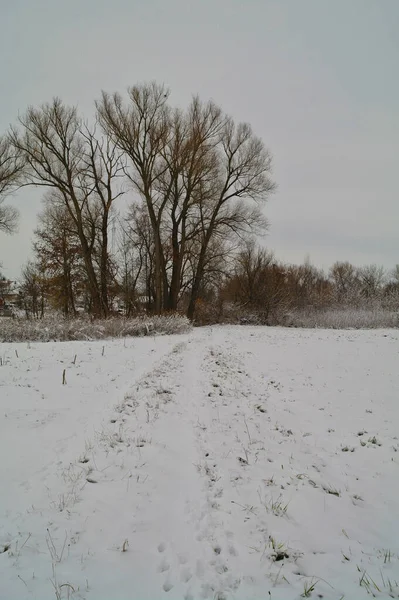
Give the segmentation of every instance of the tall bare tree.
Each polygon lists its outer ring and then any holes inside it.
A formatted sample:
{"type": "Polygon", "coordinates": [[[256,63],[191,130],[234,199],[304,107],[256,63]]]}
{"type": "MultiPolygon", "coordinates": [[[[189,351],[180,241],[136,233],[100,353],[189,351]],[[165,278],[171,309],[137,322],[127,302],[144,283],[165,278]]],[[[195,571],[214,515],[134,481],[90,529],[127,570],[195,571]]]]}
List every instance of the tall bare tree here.
{"type": "Polygon", "coordinates": [[[144,296],[145,300],[144,304],[149,308],[153,306],[156,298],[154,270],[155,260],[155,249],[153,232],[148,214],[145,207],[134,204],[129,208],[123,227],[124,239],[124,248],[121,249],[125,254],[131,252],[130,268],[126,271],[126,258],[124,258],[124,266],[125,280],[130,283],[130,288],[135,296],[144,296]]]}
{"type": "Polygon", "coordinates": [[[170,134],[163,152],[165,168],[160,178],[159,187],[167,201],[164,217],[163,229],[166,234],[170,251],[169,267],[170,274],[167,287],[164,291],[164,309],[176,310],[183,282],[186,277],[184,266],[188,264],[187,254],[191,255],[189,263],[193,264],[193,249],[199,246],[196,242],[201,232],[201,215],[198,207],[203,198],[203,192],[213,179],[215,163],[217,162],[217,146],[220,141],[225,119],[220,108],[212,102],[202,103],[198,97],[194,97],[187,111],[175,110],[170,122],[170,134]]]}
{"type": "Polygon", "coordinates": [[[4,204],[6,198],[18,184],[23,166],[20,154],[15,150],[8,137],[2,136],[0,139],[0,231],[7,233],[13,233],[17,230],[19,213],[15,207],[4,204]]]}
{"type": "Polygon", "coordinates": [[[135,190],[145,202],[150,220],[153,233],[155,250],[155,309],[159,313],[162,307],[162,275],[164,264],[164,259],[161,238],[161,224],[162,216],[167,200],[163,194],[159,192],[155,184],[165,169],[162,152],[166,145],[169,131],[169,111],[167,105],[168,91],[162,86],[153,83],[133,87],[128,90],[129,101],[126,105],[119,94],[110,95],[103,92],[101,101],[97,102],[98,118],[105,132],[120,149],[124,151],[130,160],[130,168],[126,172],[135,190]]]}
{"type": "Polygon", "coordinates": [[[120,152],[108,136],[100,139],[96,137],[95,130],[91,130],[85,127],[82,134],[86,143],[86,151],[84,157],[88,182],[92,190],[92,197],[87,206],[87,220],[94,228],[99,248],[98,256],[99,278],[102,305],[108,312],[109,304],[108,294],[111,265],[109,253],[109,229],[112,210],[114,206],[114,202],[124,193],[117,181],[123,177],[125,164],[120,152]]]}
{"type": "Polygon", "coordinates": [[[244,123],[237,124],[229,117],[224,125],[220,141],[217,148],[213,177],[202,188],[198,203],[199,213],[201,249],[198,258],[187,315],[193,319],[208,249],[213,238],[219,236],[233,235],[244,236],[267,226],[261,210],[261,205],[275,189],[275,185],[271,178],[271,156],[261,140],[254,135],[250,126],[244,123]]]}
{"type": "Polygon", "coordinates": [[[193,316],[211,248],[218,248],[217,244],[212,243],[215,238],[224,239],[232,234],[241,235],[252,233],[255,226],[265,225],[259,205],[275,188],[270,178],[271,158],[260,139],[254,136],[248,124],[237,125],[212,102],[202,103],[196,96],[186,112],[170,109],[167,104],[168,93],[163,87],[154,83],[129,88],[129,102],[125,104],[120,95],[103,93],[101,101],[97,103],[99,119],[105,131],[130,158],[132,167],[128,172],[136,190],[145,202],[153,232],[155,251],[155,284],[156,310],[176,308],[186,274],[183,269],[189,264],[192,271],[191,295],[188,310],[189,317],[193,316]],[[195,248],[196,255],[187,256],[195,248]]]}
{"type": "Polygon", "coordinates": [[[64,105],[60,99],[56,98],[51,102],[36,108],[30,107],[24,116],[19,118],[20,128],[11,128],[10,139],[15,149],[21,153],[25,162],[24,176],[25,184],[48,187],[57,191],[57,195],[61,198],[73,221],[80,241],[94,315],[108,315],[108,306],[106,292],[103,284],[105,276],[104,264],[107,251],[107,236],[105,230],[111,205],[120,194],[115,185],[115,180],[122,174],[118,155],[110,143],[101,141],[88,128],[83,126],[75,108],[64,105]],[[87,230],[95,231],[101,206],[101,229],[102,259],[99,278],[94,259],[92,238],[87,236],[87,230]],[[92,215],[96,215],[96,222],[92,215]]]}

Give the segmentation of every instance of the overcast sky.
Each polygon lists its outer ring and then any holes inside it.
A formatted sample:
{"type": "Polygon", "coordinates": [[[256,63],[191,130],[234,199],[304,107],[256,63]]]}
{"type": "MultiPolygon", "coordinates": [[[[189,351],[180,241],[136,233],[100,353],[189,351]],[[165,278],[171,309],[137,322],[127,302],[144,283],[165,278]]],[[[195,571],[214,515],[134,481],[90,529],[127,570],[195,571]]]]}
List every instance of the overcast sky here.
{"type": "MultiPolygon", "coordinates": [[[[399,260],[399,0],[67,0],[0,0],[0,90],[0,131],[4,131],[28,105],[45,102],[57,95],[68,103],[78,105],[84,115],[90,116],[101,89],[123,92],[129,85],[154,79],[171,87],[171,102],[185,106],[195,92],[205,100],[212,98],[237,120],[249,121],[274,155],[274,175],[279,191],[269,200],[266,210],[271,226],[266,242],[281,260],[301,263],[307,255],[317,265],[327,268],[336,260],[349,260],[356,264],[379,263],[391,269],[399,260]]],[[[21,210],[20,233],[11,237],[0,234],[0,257],[5,275],[15,279],[28,257],[42,193],[31,188],[15,195],[11,202],[21,210]]]]}

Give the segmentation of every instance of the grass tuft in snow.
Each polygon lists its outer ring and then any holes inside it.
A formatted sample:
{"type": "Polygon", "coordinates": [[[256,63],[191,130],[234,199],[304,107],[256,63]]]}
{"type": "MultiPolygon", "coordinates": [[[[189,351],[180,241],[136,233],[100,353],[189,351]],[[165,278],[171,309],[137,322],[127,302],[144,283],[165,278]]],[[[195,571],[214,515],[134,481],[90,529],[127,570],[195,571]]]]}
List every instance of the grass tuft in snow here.
{"type": "Polygon", "coordinates": [[[301,597],[306,598],[307,598],[311,597],[312,593],[315,590],[316,584],[319,582],[312,580],[309,582],[305,582],[304,585],[304,590],[302,594],[301,593],[301,597]]]}
{"type": "Polygon", "coordinates": [[[362,574],[359,580],[359,583],[360,587],[364,587],[366,589],[367,593],[372,595],[374,597],[376,596],[375,592],[381,592],[381,589],[379,587],[369,574],[367,574],[366,570],[362,570],[358,567],[357,567],[359,572],[363,573],[362,574]]]}
{"type": "Polygon", "coordinates": [[[46,541],[49,552],[53,563],[59,563],[62,561],[68,537],[66,531],[63,544],[60,550],[57,548],[49,529],[47,527],[46,541]]]}
{"type": "Polygon", "coordinates": [[[268,513],[272,513],[276,516],[281,517],[286,515],[289,503],[286,503],[281,495],[276,499],[273,498],[273,496],[267,497],[262,498],[260,491],[258,491],[259,498],[262,505],[268,513]]]}
{"type": "Polygon", "coordinates": [[[272,551],[271,558],[276,562],[278,562],[289,558],[288,549],[283,542],[277,542],[273,536],[269,536],[269,540],[272,551]]]}
{"type": "Polygon", "coordinates": [[[399,586],[397,581],[392,581],[387,576],[386,580],[381,570],[380,571],[381,583],[377,583],[372,577],[366,570],[362,570],[358,565],[357,569],[361,574],[359,581],[359,585],[365,589],[366,589],[367,593],[373,597],[377,597],[377,593],[379,594],[386,590],[391,598],[399,598],[399,586]]]}
{"type": "Polygon", "coordinates": [[[373,436],[369,438],[368,441],[370,444],[378,446],[381,446],[381,444],[376,437],[377,436],[373,436]]]}
{"type": "Polygon", "coordinates": [[[393,560],[399,558],[389,549],[383,549],[378,552],[378,556],[383,559],[384,564],[390,563],[393,560]]]}
{"type": "Polygon", "coordinates": [[[67,588],[67,597],[69,600],[70,596],[70,592],[75,595],[75,590],[73,586],[72,585],[68,583],[58,584],[58,583],[55,577],[51,580],[54,589],[55,595],[57,600],[62,600],[62,594],[63,588],[67,588]]]}
{"type": "Polygon", "coordinates": [[[341,493],[338,489],[332,486],[328,485],[324,485],[323,488],[324,491],[329,494],[338,497],[340,497],[341,493]]]}

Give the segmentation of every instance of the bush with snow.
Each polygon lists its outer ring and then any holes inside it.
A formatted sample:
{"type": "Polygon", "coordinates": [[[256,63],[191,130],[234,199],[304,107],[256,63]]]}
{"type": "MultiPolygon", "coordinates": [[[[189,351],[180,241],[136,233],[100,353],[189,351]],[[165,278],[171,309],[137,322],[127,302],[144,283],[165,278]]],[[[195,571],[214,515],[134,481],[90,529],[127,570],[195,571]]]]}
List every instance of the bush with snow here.
{"type": "Polygon", "coordinates": [[[113,317],[103,320],[92,320],[83,317],[70,319],[64,319],[59,314],[48,316],[39,320],[27,320],[23,318],[17,319],[6,318],[0,319],[0,341],[7,342],[40,341],[44,342],[51,341],[90,340],[113,338],[132,337],[151,335],[181,334],[190,330],[191,326],[190,322],[186,317],[176,314],[162,316],[127,318],[113,317]]]}
{"type": "Polygon", "coordinates": [[[399,311],[387,310],[380,308],[348,308],[338,309],[331,308],[322,310],[310,309],[306,309],[302,311],[292,311],[289,315],[287,322],[290,326],[310,328],[341,329],[366,329],[389,328],[395,328],[399,326],[399,311]]]}
{"type": "Polygon", "coordinates": [[[350,306],[321,308],[312,306],[301,309],[281,310],[267,311],[248,307],[233,303],[224,303],[221,308],[214,305],[202,303],[200,311],[196,315],[195,322],[199,325],[205,325],[217,323],[224,324],[259,325],[295,327],[302,328],[347,329],[364,329],[395,328],[399,327],[399,309],[394,309],[375,304],[371,304],[361,307],[354,307],[350,306]]]}

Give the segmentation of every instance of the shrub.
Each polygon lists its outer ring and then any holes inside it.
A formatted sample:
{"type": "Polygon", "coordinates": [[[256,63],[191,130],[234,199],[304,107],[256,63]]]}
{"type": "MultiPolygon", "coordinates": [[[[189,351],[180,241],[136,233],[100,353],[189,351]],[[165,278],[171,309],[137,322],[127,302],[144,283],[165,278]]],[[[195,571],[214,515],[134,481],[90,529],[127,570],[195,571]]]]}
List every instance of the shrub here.
{"type": "Polygon", "coordinates": [[[150,335],[182,334],[189,331],[192,326],[186,317],[176,314],[150,317],[144,316],[130,319],[118,317],[92,321],[86,317],[66,319],[57,313],[39,320],[28,320],[24,318],[12,319],[0,319],[0,338],[1,342],[48,341],[93,340],[100,339],[143,336],[150,335]]]}
{"type": "Polygon", "coordinates": [[[338,329],[362,329],[385,328],[394,328],[399,326],[399,315],[398,311],[386,310],[382,308],[352,308],[349,307],[341,309],[326,309],[320,310],[314,309],[310,309],[299,311],[291,311],[290,316],[290,325],[296,327],[338,329]]]}
{"type": "Polygon", "coordinates": [[[216,323],[250,325],[261,325],[295,327],[302,328],[351,329],[399,328],[399,312],[379,306],[358,307],[328,308],[309,307],[302,309],[281,310],[268,313],[235,303],[223,303],[221,311],[213,305],[203,303],[196,315],[195,322],[199,325],[204,325],[216,323]]]}

